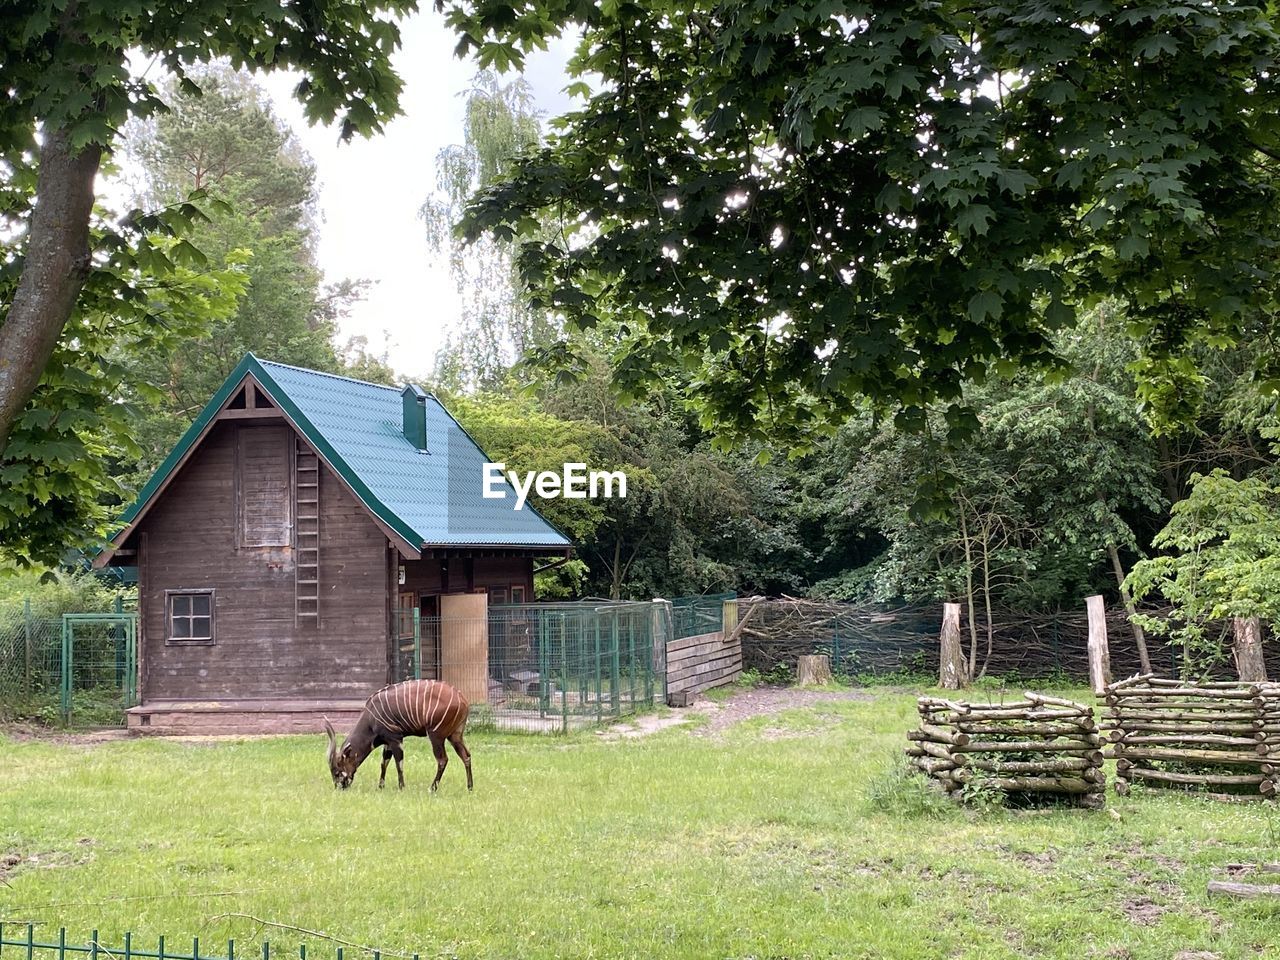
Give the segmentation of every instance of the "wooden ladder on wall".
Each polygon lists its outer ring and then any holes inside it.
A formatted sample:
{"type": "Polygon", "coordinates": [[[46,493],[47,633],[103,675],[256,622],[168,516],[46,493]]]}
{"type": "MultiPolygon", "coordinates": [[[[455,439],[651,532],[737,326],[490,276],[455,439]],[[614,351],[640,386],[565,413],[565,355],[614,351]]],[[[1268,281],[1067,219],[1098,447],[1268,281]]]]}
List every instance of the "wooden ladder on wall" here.
{"type": "Polygon", "coordinates": [[[309,621],[319,624],[319,571],[320,567],[319,490],[320,471],[318,457],[299,437],[296,441],[294,470],[295,564],[295,618],[298,623],[309,621]]]}

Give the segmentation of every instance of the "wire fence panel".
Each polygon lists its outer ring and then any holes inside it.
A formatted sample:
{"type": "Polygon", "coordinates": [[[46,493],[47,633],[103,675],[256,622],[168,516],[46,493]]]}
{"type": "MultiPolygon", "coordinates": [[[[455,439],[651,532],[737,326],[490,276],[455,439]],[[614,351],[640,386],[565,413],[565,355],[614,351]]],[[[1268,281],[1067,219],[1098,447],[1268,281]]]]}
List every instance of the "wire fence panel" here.
{"type": "Polygon", "coordinates": [[[18,609],[0,612],[0,719],[7,722],[70,723],[82,726],[122,726],[126,709],[137,702],[136,614],[123,612],[102,614],[66,614],[59,618],[34,617],[29,602],[18,609]]]}
{"type": "Polygon", "coordinates": [[[485,617],[424,617],[411,610],[400,613],[402,639],[397,660],[397,679],[442,679],[459,689],[472,704],[470,725],[536,732],[568,732],[652,707],[665,698],[665,642],[669,633],[665,606],[651,603],[554,603],[492,606],[485,617]]]}
{"type": "Polygon", "coordinates": [[[136,614],[123,612],[118,614],[66,614],[62,619],[63,664],[60,706],[64,721],[91,726],[123,725],[126,710],[137,703],[136,614]]]}
{"type": "Polygon", "coordinates": [[[62,623],[60,618],[34,617],[28,601],[22,607],[0,611],[0,721],[27,721],[51,724],[59,721],[61,694],[62,623]]]}
{"type": "Polygon", "coordinates": [[[724,628],[726,603],[735,600],[736,594],[731,592],[719,594],[679,597],[671,599],[674,639],[678,639],[718,632],[724,628]]]}

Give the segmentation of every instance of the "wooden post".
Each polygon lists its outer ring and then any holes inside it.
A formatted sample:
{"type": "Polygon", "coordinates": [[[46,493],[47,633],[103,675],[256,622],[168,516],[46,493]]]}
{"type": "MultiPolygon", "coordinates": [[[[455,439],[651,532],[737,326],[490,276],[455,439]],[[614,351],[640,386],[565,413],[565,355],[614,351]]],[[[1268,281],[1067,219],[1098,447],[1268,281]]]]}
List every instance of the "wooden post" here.
{"type": "Polygon", "coordinates": [[[1261,625],[1259,617],[1241,618],[1233,618],[1233,630],[1234,636],[1233,653],[1239,678],[1243,681],[1267,681],[1261,638],[1261,625]]]}
{"type": "Polygon", "coordinates": [[[944,613],[941,634],[940,673],[939,686],[944,689],[959,689],[964,686],[966,675],[965,661],[961,645],[960,624],[961,605],[957,603],[944,603],[944,613]]]}
{"type": "Polygon", "coordinates": [[[1107,686],[1111,681],[1111,672],[1104,600],[1100,594],[1086,598],[1088,621],[1088,655],[1091,687],[1095,695],[1103,695],[1107,686]]]}

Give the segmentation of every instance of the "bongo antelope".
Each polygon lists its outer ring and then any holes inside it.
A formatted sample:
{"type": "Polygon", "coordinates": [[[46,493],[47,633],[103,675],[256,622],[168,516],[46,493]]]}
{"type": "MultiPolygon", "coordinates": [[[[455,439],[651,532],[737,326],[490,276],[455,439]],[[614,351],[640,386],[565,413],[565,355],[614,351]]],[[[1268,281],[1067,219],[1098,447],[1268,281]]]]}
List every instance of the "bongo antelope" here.
{"type": "Polygon", "coordinates": [[[360,765],[377,746],[383,747],[379,788],[383,788],[388,763],[394,757],[400,788],[404,787],[402,739],[409,736],[421,736],[430,739],[437,763],[437,772],[430,789],[436,790],[447,765],[445,741],[449,742],[466,768],[468,791],[473,788],[470,754],[462,738],[469,711],[469,703],[455,688],[441,681],[427,680],[410,680],[384,687],[368,699],[356,724],[339,749],[334,729],[326,717],[324,724],[329,743],[327,759],[335,786],[345,789],[350,786],[360,765]]]}

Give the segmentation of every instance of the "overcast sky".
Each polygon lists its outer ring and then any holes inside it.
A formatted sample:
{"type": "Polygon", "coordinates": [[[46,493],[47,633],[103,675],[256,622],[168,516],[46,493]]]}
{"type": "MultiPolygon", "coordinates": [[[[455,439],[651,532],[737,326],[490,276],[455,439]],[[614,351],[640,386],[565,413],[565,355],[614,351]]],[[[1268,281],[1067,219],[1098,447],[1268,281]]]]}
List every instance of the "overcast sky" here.
{"type": "MultiPolygon", "coordinates": [[[[402,23],[403,45],[393,62],[405,84],[402,100],[404,115],[391,122],[382,136],[339,143],[336,128],[308,127],[290,92],[299,78],[281,73],[259,78],[271,95],[279,115],[290,124],[317,165],[322,216],[317,255],[327,281],[364,278],[373,282],[366,301],[356,306],[340,337],[365,335],[375,353],[381,353],[386,342],[391,364],[399,374],[420,376],[430,371],[435,351],[458,312],[457,297],[446,267],[430,257],[418,209],[434,185],[436,151],[463,138],[463,102],[460,96],[478,69],[474,62],[454,56],[455,37],[438,14],[429,11],[402,23]]],[[[539,109],[549,118],[570,109],[570,101],[562,91],[568,80],[563,70],[572,50],[572,40],[563,40],[528,59],[525,72],[539,109]]]]}

